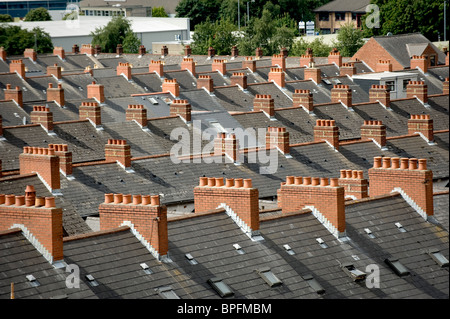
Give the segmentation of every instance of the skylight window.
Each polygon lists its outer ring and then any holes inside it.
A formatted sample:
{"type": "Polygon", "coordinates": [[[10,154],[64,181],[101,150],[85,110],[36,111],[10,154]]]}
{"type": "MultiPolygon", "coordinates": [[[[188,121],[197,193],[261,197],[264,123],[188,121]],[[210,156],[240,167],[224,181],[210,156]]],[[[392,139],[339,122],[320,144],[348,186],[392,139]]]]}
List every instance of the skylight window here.
{"type": "Polygon", "coordinates": [[[367,237],[374,239],[372,238],[376,238],[375,236],[370,229],[366,228],[364,229],[365,233],[369,236],[367,237]]]}
{"type": "Polygon", "coordinates": [[[199,264],[198,263],[191,254],[187,253],[189,254],[185,254],[185,256],[190,264],[193,265],[199,264]]]}
{"type": "Polygon", "coordinates": [[[154,273],[152,271],[146,263],[141,263],[140,266],[146,274],[150,274],[154,273]]]}
{"type": "Polygon", "coordinates": [[[166,299],[180,299],[180,298],[175,292],[171,286],[164,286],[162,287],[156,288],[155,290],[161,298],[166,299]]]}
{"type": "Polygon", "coordinates": [[[287,244],[286,244],[284,245],[283,246],[283,247],[289,255],[295,255],[295,251],[293,251],[291,247],[287,244]]]}
{"type": "Polygon", "coordinates": [[[388,258],[384,260],[386,261],[385,262],[399,277],[409,275],[409,272],[407,268],[401,264],[399,260],[394,258],[388,258]]]}
{"type": "Polygon", "coordinates": [[[367,274],[357,269],[353,264],[348,263],[342,265],[342,268],[347,275],[355,281],[360,281],[365,280],[367,274]]]}
{"type": "Polygon", "coordinates": [[[322,248],[328,248],[327,244],[320,238],[316,238],[316,240],[322,248]]]}
{"type": "Polygon", "coordinates": [[[327,79],[323,79],[323,83],[324,82],[328,85],[329,85],[333,84],[327,79]]]}
{"type": "Polygon", "coordinates": [[[282,281],[267,267],[266,267],[258,270],[257,271],[258,273],[271,288],[274,287],[276,287],[282,285],[282,281]]]}
{"type": "Polygon", "coordinates": [[[99,285],[98,283],[92,275],[89,274],[84,277],[89,281],[87,282],[93,287],[95,287],[99,285]]]}
{"type": "Polygon", "coordinates": [[[233,244],[233,246],[238,253],[239,254],[245,254],[245,252],[239,244],[233,244]]]}
{"type": "Polygon", "coordinates": [[[308,275],[303,275],[302,277],[308,284],[317,294],[321,294],[325,293],[325,291],[324,289],[320,284],[311,274],[306,274],[308,275]]]}
{"type": "Polygon", "coordinates": [[[441,267],[448,267],[449,265],[449,260],[437,249],[433,248],[428,251],[428,253],[437,264],[441,267]]]}
{"type": "Polygon", "coordinates": [[[208,279],[207,283],[218,293],[221,298],[225,298],[234,296],[234,292],[231,289],[222,279],[216,277],[214,278],[208,279]]]}
{"type": "Polygon", "coordinates": [[[395,226],[399,229],[400,232],[406,232],[406,228],[405,230],[401,223],[397,222],[396,224],[395,222],[395,226]]]}
{"type": "Polygon", "coordinates": [[[152,98],[148,98],[148,99],[150,102],[151,103],[154,105],[157,105],[158,103],[158,102],[155,98],[151,97],[152,98]]]}
{"type": "Polygon", "coordinates": [[[27,275],[26,277],[30,283],[32,287],[36,287],[40,286],[40,284],[38,280],[32,275],[30,274],[31,275],[27,275]]]}

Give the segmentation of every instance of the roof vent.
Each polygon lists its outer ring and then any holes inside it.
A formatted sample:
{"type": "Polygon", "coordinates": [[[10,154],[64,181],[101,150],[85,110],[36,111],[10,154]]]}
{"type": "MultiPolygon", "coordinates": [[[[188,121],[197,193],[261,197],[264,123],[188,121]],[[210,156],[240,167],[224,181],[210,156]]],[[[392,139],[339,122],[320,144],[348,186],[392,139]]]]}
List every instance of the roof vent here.
{"type": "Polygon", "coordinates": [[[31,275],[27,275],[26,277],[30,283],[32,287],[36,287],[40,286],[40,284],[34,276],[30,274],[31,275]]]}
{"type": "Polygon", "coordinates": [[[406,228],[405,230],[401,223],[397,222],[396,224],[395,222],[395,226],[399,229],[400,232],[406,232],[406,228]]]}
{"type": "Polygon", "coordinates": [[[198,264],[198,263],[191,254],[187,253],[189,254],[185,254],[185,256],[191,265],[195,265],[198,264]]]}
{"type": "Polygon", "coordinates": [[[149,267],[146,263],[141,263],[140,266],[144,271],[147,274],[151,274],[153,273],[149,267]]]}
{"type": "Polygon", "coordinates": [[[328,248],[327,244],[320,238],[316,238],[316,240],[322,248],[328,248]]]}
{"type": "Polygon", "coordinates": [[[239,244],[233,244],[233,246],[239,254],[245,254],[245,252],[239,244]]]}
{"type": "Polygon", "coordinates": [[[158,102],[155,98],[151,97],[147,99],[154,105],[157,105],[158,103],[158,102]]]}
{"type": "Polygon", "coordinates": [[[366,228],[364,230],[368,236],[368,237],[374,239],[372,238],[376,238],[375,236],[370,229],[366,228]]]}
{"type": "Polygon", "coordinates": [[[346,274],[356,282],[359,281],[365,280],[367,274],[357,269],[353,264],[347,263],[342,265],[342,268],[346,274]]]}
{"type": "Polygon", "coordinates": [[[284,245],[283,246],[283,247],[289,255],[295,255],[295,251],[293,251],[291,247],[287,244],[286,244],[284,245]]]}
{"type": "Polygon", "coordinates": [[[94,287],[99,285],[98,283],[92,275],[88,274],[85,277],[88,281],[91,286],[94,287]]]}

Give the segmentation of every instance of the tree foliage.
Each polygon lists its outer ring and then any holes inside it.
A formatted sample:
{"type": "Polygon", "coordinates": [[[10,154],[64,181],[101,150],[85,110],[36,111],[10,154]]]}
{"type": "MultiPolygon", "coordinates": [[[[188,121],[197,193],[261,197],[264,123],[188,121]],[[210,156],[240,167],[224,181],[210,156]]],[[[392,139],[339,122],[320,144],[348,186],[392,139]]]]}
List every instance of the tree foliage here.
{"type": "Polygon", "coordinates": [[[236,30],[236,26],[228,20],[223,19],[213,22],[208,19],[206,21],[196,25],[193,37],[193,43],[191,46],[193,54],[207,54],[209,46],[212,46],[215,50],[216,54],[223,55],[230,54],[232,46],[236,44],[237,40],[234,31],[236,30]]]}
{"type": "Polygon", "coordinates": [[[349,23],[342,26],[339,31],[337,37],[337,41],[334,46],[340,51],[341,55],[348,57],[352,56],[362,47],[364,43],[362,30],[354,28],[353,24],[349,23]]]}
{"type": "Polygon", "coordinates": [[[112,53],[115,52],[118,44],[122,44],[125,53],[137,53],[140,43],[140,41],[133,32],[131,28],[131,22],[125,18],[121,16],[114,16],[110,22],[106,26],[97,28],[90,34],[93,38],[91,44],[94,45],[100,45],[102,52],[112,53]]]}
{"type": "Polygon", "coordinates": [[[36,53],[48,53],[53,51],[53,45],[49,34],[45,32],[40,28],[34,28],[33,30],[29,31],[18,26],[0,25],[0,47],[3,47],[7,51],[9,55],[22,55],[26,48],[35,48],[36,43],[36,53]]]}
{"type": "Polygon", "coordinates": [[[292,47],[289,53],[292,56],[300,56],[304,54],[308,48],[312,49],[314,56],[321,57],[327,57],[333,48],[331,45],[324,43],[323,37],[319,38],[315,38],[313,41],[309,42],[302,38],[294,42],[292,47]]]}
{"type": "Polygon", "coordinates": [[[47,9],[40,7],[41,8],[32,9],[25,15],[24,20],[25,21],[51,21],[52,19],[47,9]]]}
{"type": "Polygon", "coordinates": [[[12,22],[14,21],[11,15],[7,14],[0,14],[0,22],[12,22]]]}
{"type": "Polygon", "coordinates": [[[153,7],[152,10],[152,17],[168,17],[168,16],[164,8],[164,7],[160,6],[162,7],[153,7]]]}

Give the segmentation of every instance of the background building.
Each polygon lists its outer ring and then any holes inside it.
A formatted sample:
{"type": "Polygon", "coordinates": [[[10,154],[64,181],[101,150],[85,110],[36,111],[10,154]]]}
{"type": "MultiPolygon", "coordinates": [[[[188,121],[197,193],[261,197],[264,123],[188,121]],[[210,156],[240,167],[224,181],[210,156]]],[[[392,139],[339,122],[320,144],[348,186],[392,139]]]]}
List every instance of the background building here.
{"type": "Polygon", "coordinates": [[[75,4],[79,1],[73,0],[6,0],[0,2],[0,14],[8,14],[15,18],[23,18],[30,10],[42,7],[48,10],[51,15],[57,14],[61,11],[65,10],[68,4],[73,3],[75,4]]]}
{"type": "Polygon", "coordinates": [[[146,0],[148,1],[140,0],[82,0],[79,5],[81,10],[87,15],[102,16],[109,16],[118,12],[124,12],[126,16],[144,17],[148,17],[152,16],[152,7],[163,7],[168,15],[174,17],[176,13],[175,8],[181,0],[146,0]]]}

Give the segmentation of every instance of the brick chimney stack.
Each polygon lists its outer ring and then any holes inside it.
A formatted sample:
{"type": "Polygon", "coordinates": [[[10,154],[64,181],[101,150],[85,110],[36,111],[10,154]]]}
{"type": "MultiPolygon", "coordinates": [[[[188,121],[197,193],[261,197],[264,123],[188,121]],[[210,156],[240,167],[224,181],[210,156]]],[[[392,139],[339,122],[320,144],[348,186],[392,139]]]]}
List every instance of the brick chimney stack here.
{"type": "Polygon", "coordinates": [[[61,80],[62,78],[62,73],[61,66],[59,66],[56,64],[52,65],[54,66],[47,66],[47,75],[51,75],[55,77],[56,79],[61,80]]]}
{"type": "Polygon", "coordinates": [[[135,121],[143,128],[147,126],[147,109],[143,106],[145,105],[128,105],[128,107],[126,111],[126,121],[135,121]]]}
{"type": "Polygon", "coordinates": [[[411,98],[415,97],[420,100],[423,104],[427,104],[428,102],[428,88],[424,81],[409,81],[409,83],[407,86],[407,98],[411,98]]]}
{"type": "Polygon", "coordinates": [[[191,122],[191,106],[188,100],[174,99],[176,100],[173,100],[170,106],[170,115],[177,115],[181,117],[185,122],[191,122]]]}
{"type": "Polygon", "coordinates": [[[12,89],[10,84],[6,84],[6,88],[4,92],[5,96],[5,100],[12,100],[16,103],[21,107],[23,107],[23,95],[22,91],[19,86],[16,86],[15,89],[12,89]]]}
{"type": "Polygon", "coordinates": [[[314,59],[313,52],[311,48],[308,48],[305,53],[306,54],[301,55],[300,60],[300,67],[310,67],[308,66],[312,63],[314,63],[314,59]]]}
{"type": "Polygon", "coordinates": [[[259,222],[259,202],[258,204],[259,194],[258,189],[253,188],[251,179],[232,178],[226,179],[225,184],[223,178],[205,177],[200,177],[200,184],[194,188],[194,194],[195,212],[198,213],[222,207],[226,209],[230,216],[240,227],[243,231],[251,237],[258,236],[260,227],[259,222]]]}
{"type": "Polygon", "coordinates": [[[168,251],[167,211],[167,206],[160,204],[160,195],[141,195],[119,194],[105,194],[105,202],[99,205],[100,225],[100,230],[106,230],[116,228],[125,225],[129,226],[133,232],[150,252],[159,260],[163,259],[167,255],[168,251]]]}
{"type": "Polygon", "coordinates": [[[78,45],[76,44],[75,43],[72,47],[72,53],[74,54],[78,54],[80,53],[80,49],[78,45]]]}
{"type": "Polygon", "coordinates": [[[175,97],[179,97],[180,93],[180,89],[176,79],[164,79],[164,81],[162,85],[162,91],[165,92],[169,92],[175,97]]]}
{"type": "Polygon", "coordinates": [[[124,62],[119,62],[116,71],[116,75],[123,75],[129,82],[132,78],[131,66],[128,62],[122,63],[124,62]]]}
{"type": "Polygon", "coordinates": [[[369,96],[370,102],[374,103],[378,102],[382,104],[387,108],[390,108],[390,92],[387,86],[385,85],[372,85],[371,89],[369,91],[369,96]]]}
{"type": "Polygon", "coordinates": [[[243,90],[247,89],[247,77],[244,72],[233,72],[233,73],[230,79],[231,81],[231,85],[239,85],[243,90]]]}
{"type": "Polygon", "coordinates": [[[313,102],[313,95],[310,90],[302,90],[296,89],[293,95],[293,107],[302,107],[309,112],[313,112],[314,107],[313,102]]]}
{"type": "Polygon", "coordinates": [[[85,54],[89,56],[93,56],[95,54],[95,50],[93,46],[90,44],[82,44],[82,46],[80,52],[81,54],[85,54]]]}
{"type": "Polygon", "coordinates": [[[82,102],[81,106],[79,108],[79,120],[84,120],[88,119],[95,127],[102,125],[101,113],[101,109],[98,103],[96,102],[82,102]]]}
{"type": "Polygon", "coordinates": [[[415,69],[419,68],[423,73],[427,73],[428,72],[429,62],[427,57],[425,56],[420,56],[414,55],[411,57],[410,64],[410,69],[415,69]]]}
{"type": "Polygon", "coordinates": [[[253,110],[256,111],[263,111],[266,115],[270,117],[274,117],[275,116],[275,112],[274,99],[270,96],[272,95],[266,95],[256,94],[254,99],[253,102],[253,110]]]}
{"type": "Polygon", "coordinates": [[[139,56],[141,56],[141,57],[145,55],[146,53],[146,49],[144,45],[140,45],[138,51],[139,56]]]}
{"type": "Polygon", "coordinates": [[[87,87],[87,98],[91,98],[95,99],[100,103],[104,103],[105,101],[104,90],[104,86],[101,84],[97,84],[94,80],[91,85],[90,83],[87,87]]]}
{"type": "Polygon", "coordinates": [[[272,67],[271,68],[268,77],[268,81],[276,83],[279,87],[284,88],[285,86],[285,74],[282,68],[272,67]]]}
{"type": "Polygon", "coordinates": [[[24,58],[28,58],[35,62],[37,61],[37,54],[35,50],[31,48],[26,48],[28,49],[25,49],[23,54],[24,56],[24,58]]]}
{"type": "Polygon", "coordinates": [[[129,144],[127,144],[126,140],[108,139],[108,143],[105,146],[105,161],[116,161],[121,166],[126,169],[131,167],[131,148],[129,144]]]}
{"type": "Polygon", "coordinates": [[[197,80],[197,89],[200,89],[204,87],[209,93],[212,93],[214,90],[214,85],[213,80],[210,75],[199,75],[198,79],[197,80]]]}
{"type": "Polygon", "coordinates": [[[255,49],[255,58],[258,59],[262,58],[263,56],[263,51],[261,47],[259,47],[255,49]]]}
{"type": "Polygon", "coordinates": [[[53,192],[57,192],[60,188],[59,157],[55,155],[55,150],[50,148],[30,147],[23,147],[23,153],[19,155],[20,171],[20,175],[34,173],[38,173],[48,188],[53,192]]]}
{"type": "Polygon", "coordinates": [[[29,196],[20,195],[16,196],[11,194],[10,195],[0,194],[0,231],[3,231],[18,227],[23,231],[24,235],[51,264],[63,260],[63,234],[62,209],[55,207],[55,197],[39,197],[34,200],[29,196]]]}
{"type": "Polygon", "coordinates": [[[361,140],[371,140],[373,141],[382,149],[386,148],[386,126],[382,124],[382,121],[364,121],[364,123],[361,127],[361,140]]]}
{"type": "Polygon", "coordinates": [[[284,72],[286,69],[286,59],[284,55],[282,54],[274,54],[272,57],[272,66],[275,67],[281,68],[284,72]]]}
{"type": "Polygon", "coordinates": [[[420,114],[418,115],[411,115],[411,117],[408,121],[408,134],[412,134],[419,133],[427,142],[432,143],[434,142],[434,128],[433,121],[428,114],[420,114]]]}
{"type": "Polygon", "coordinates": [[[16,73],[23,79],[27,78],[26,77],[25,70],[25,64],[22,62],[24,61],[20,59],[18,60],[11,60],[10,63],[9,68],[10,66],[10,73],[16,73]]]}
{"type": "Polygon", "coordinates": [[[290,153],[290,147],[289,132],[287,132],[285,127],[269,127],[267,128],[266,137],[266,147],[269,148],[276,147],[282,154],[286,155],[290,153]]]}
{"type": "Polygon", "coordinates": [[[225,156],[225,163],[239,163],[239,144],[234,133],[228,135],[228,138],[226,133],[222,132],[217,134],[217,136],[214,140],[214,156],[225,156]]]}
{"type": "Polygon", "coordinates": [[[45,106],[33,106],[33,110],[30,114],[32,124],[39,124],[48,132],[52,132],[54,127],[53,122],[53,115],[49,108],[45,106]]]}
{"type": "Polygon", "coordinates": [[[195,78],[196,74],[196,66],[193,58],[183,58],[183,60],[181,64],[181,69],[188,70],[195,78]]]}
{"type": "Polygon", "coordinates": [[[5,47],[0,47],[0,60],[5,61],[7,60],[7,51],[3,48],[5,47]]]}
{"type": "Polygon", "coordinates": [[[344,237],[346,228],[345,221],[345,194],[344,187],[338,185],[338,178],[299,177],[287,176],[286,182],[282,184],[278,192],[279,199],[281,199],[281,206],[283,214],[297,211],[305,208],[309,208],[313,211],[313,215],[337,238],[344,237]]]}
{"type": "Polygon", "coordinates": [[[392,72],[393,68],[392,64],[391,64],[390,60],[379,60],[376,66],[376,72],[392,72]]]}
{"type": "Polygon", "coordinates": [[[322,79],[321,76],[321,72],[320,68],[316,67],[314,63],[313,63],[309,66],[312,66],[304,69],[304,79],[307,80],[311,80],[315,82],[316,84],[320,84],[322,79]]]}
{"type": "Polygon", "coordinates": [[[342,65],[342,56],[341,56],[339,51],[335,48],[329,53],[328,60],[328,64],[335,64],[340,68],[342,65]]]}
{"type": "Polygon", "coordinates": [[[345,196],[346,198],[355,199],[360,199],[368,197],[368,184],[369,186],[368,180],[364,178],[363,171],[359,170],[340,170],[340,177],[338,181],[339,185],[344,188],[345,196]]]}
{"type": "Polygon", "coordinates": [[[68,145],[66,144],[50,144],[48,145],[49,149],[53,149],[55,151],[55,155],[59,157],[60,172],[65,176],[69,176],[72,175],[73,170],[72,161],[72,152],[68,151],[68,145]]]}
{"type": "Polygon", "coordinates": [[[405,158],[375,157],[373,167],[369,169],[369,178],[370,184],[369,191],[370,197],[386,194],[388,194],[394,191],[399,192],[419,213],[426,220],[434,214],[433,207],[433,174],[431,170],[427,169],[427,159],[405,158]]]}
{"type": "Polygon", "coordinates": [[[122,44],[117,44],[116,49],[116,55],[119,56],[123,55],[123,48],[122,44]]]}
{"type": "Polygon", "coordinates": [[[254,58],[250,56],[249,57],[245,57],[245,58],[242,62],[242,68],[248,68],[251,72],[255,72],[256,70],[256,60],[252,59],[254,58]]]}
{"type": "Polygon", "coordinates": [[[49,87],[47,89],[47,102],[55,102],[57,105],[61,107],[65,105],[65,101],[64,90],[61,84],[58,84],[56,88],[54,88],[52,83],[49,83],[49,87]]]}
{"type": "Polygon", "coordinates": [[[65,51],[63,47],[54,47],[53,52],[54,55],[58,56],[61,60],[65,60],[65,51]]]}
{"type": "Polygon", "coordinates": [[[184,56],[186,57],[190,57],[191,53],[192,55],[192,50],[190,46],[191,45],[186,45],[184,48],[184,56]]]}
{"type": "Polygon", "coordinates": [[[351,77],[352,76],[357,73],[355,64],[351,62],[349,63],[344,63],[341,65],[340,72],[340,76],[347,76],[347,75],[351,77]]]}
{"type": "Polygon", "coordinates": [[[336,125],[334,120],[326,120],[318,119],[314,128],[314,142],[325,141],[336,150],[339,150],[339,129],[336,125]]]}
{"type": "Polygon", "coordinates": [[[447,77],[443,83],[443,94],[448,95],[449,95],[449,78],[447,77]]]}
{"type": "Polygon", "coordinates": [[[347,108],[351,108],[352,106],[352,91],[349,86],[350,85],[344,85],[340,84],[338,85],[334,85],[334,86],[331,90],[331,102],[334,103],[338,103],[342,102],[347,108]]]}
{"type": "Polygon", "coordinates": [[[154,73],[158,74],[161,79],[164,75],[164,66],[162,61],[159,61],[151,60],[149,66],[149,73],[154,73]]]}
{"type": "Polygon", "coordinates": [[[226,64],[226,60],[222,59],[214,59],[212,65],[212,71],[217,71],[222,75],[224,76],[225,75],[227,71],[226,64]]]}

